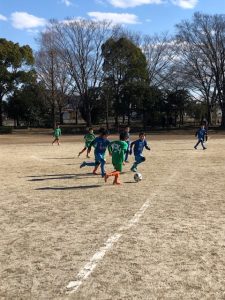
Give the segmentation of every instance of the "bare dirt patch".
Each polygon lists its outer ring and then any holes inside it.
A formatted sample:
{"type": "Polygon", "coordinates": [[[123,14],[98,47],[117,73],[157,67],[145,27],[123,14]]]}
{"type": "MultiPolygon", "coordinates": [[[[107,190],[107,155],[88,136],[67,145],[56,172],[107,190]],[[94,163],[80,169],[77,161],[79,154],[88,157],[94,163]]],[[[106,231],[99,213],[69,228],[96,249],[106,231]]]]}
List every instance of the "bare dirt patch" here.
{"type": "MultiPolygon", "coordinates": [[[[225,141],[222,135],[212,135],[205,151],[193,149],[195,141],[192,135],[148,135],[152,151],[145,152],[146,162],[138,166],[144,180],[135,184],[130,169],[131,163],[126,165],[122,177],[123,185],[119,187],[113,186],[111,180],[105,184],[102,178],[91,174],[92,169],[78,167],[84,158],[78,158],[77,154],[83,146],[82,136],[63,136],[61,146],[51,146],[51,135],[22,135],[0,136],[0,178],[1,182],[0,195],[0,245],[0,299],[149,299],[225,299],[225,252],[225,183],[225,141]],[[74,295],[66,295],[66,286],[77,274],[108,238],[117,232],[118,228],[129,221],[144,203],[146,199],[150,200],[150,206],[138,223],[131,230],[124,233],[122,237],[105,256],[91,275],[74,295]]],[[[111,170],[110,158],[107,156],[107,169],[111,170]]]]}

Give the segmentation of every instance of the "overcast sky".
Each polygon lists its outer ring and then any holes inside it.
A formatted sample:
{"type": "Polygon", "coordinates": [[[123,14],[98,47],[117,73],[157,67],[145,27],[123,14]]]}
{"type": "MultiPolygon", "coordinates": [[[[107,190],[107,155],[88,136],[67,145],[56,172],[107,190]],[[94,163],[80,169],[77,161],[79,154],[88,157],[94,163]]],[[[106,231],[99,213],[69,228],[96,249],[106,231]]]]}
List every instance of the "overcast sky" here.
{"type": "Polygon", "coordinates": [[[185,19],[190,19],[196,11],[209,14],[225,14],[225,0],[37,0],[0,0],[0,37],[22,44],[28,44],[33,48],[37,48],[34,37],[44,28],[49,19],[53,19],[62,20],[66,18],[83,18],[96,20],[109,19],[116,23],[123,24],[132,30],[149,34],[164,32],[168,31],[172,34],[175,30],[174,25],[185,19]]]}

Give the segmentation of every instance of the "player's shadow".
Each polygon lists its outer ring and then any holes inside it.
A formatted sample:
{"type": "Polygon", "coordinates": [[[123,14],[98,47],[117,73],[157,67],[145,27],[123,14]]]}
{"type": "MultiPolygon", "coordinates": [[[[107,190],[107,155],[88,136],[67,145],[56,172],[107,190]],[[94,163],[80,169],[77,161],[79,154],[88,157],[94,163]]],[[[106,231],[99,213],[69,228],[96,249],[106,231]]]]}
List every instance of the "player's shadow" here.
{"type": "Polygon", "coordinates": [[[191,148],[187,149],[165,149],[161,151],[165,151],[170,152],[177,151],[193,151],[193,149],[191,148]]]}
{"type": "Polygon", "coordinates": [[[36,188],[35,190],[43,191],[46,190],[68,190],[83,189],[88,189],[101,187],[101,185],[86,185],[84,186],[79,186],[63,187],[48,187],[36,188]]]}
{"type": "Polygon", "coordinates": [[[28,178],[32,178],[27,180],[33,182],[40,181],[59,180],[71,179],[75,179],[92,178],[90,177],[96,178],[94,177],[96,176],[91,173],[86,173],[82,174],[49,174],[41,175],[27,176],[28,178]]]}

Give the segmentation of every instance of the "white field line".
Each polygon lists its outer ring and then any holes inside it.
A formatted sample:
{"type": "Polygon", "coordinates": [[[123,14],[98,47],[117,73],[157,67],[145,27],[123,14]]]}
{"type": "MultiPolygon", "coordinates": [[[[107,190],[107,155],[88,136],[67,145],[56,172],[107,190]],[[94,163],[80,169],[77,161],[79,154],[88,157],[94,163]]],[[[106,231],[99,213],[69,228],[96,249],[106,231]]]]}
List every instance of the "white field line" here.
{"type": "MultiPolygon", "coordinates": [[[[104,257],[107,252],[112,249],[113,245],[122,237],[125,232],[139,222],[140,218],[144,215],[145,211],[149,208],[151,201],[150,199],[147,199],[140,209],[139,209],[133,217],[133,218],[129,220],[126,224],[120,227],[119,226],[118,232],[109,237],[102,247],[97,251],[79,272],[76,276],[74,280],[69,282],[67,286],[66,285],[67,290],[66,294],[71,294],[76,292],[83,283],[91,274],[94,270],[98,264],[104,257]]],[[[173,177],[177,174],[177,169],[169,178],[166,183],[168,184],[173,177]]],[[[151,198],[153,198],[157,196],[157,195],[156,191],[152,196],[151,198]]]]}

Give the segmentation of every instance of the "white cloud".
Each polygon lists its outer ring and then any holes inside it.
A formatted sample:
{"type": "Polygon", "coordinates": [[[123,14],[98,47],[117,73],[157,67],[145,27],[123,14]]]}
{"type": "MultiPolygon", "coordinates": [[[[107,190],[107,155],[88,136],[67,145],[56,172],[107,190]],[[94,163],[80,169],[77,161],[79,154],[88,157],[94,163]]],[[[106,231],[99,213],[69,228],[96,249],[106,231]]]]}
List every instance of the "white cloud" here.
{"type": "Polygon", "coordinates": [[[114,6],[115,7],[124,8],[140,6],[146,4],[160,4],[164,3],[164,0],[108,0],[110,4],[114,6]]]}
{"type": "Polygon", "coordinates": [[[5,16],[0,14],[0,21],[7,21],[7,17],[5,17],[5,16]]]}
{"type": "Polygon", "coordinates": [[[199,0],[172,0],[172,2],[173,4],[185,9],[191,9],[195,7],[197,5],[198,1],[199,0]]]}
{"type": "Polygon", "coordinates": [[[112,21],[113,24],[136,24],[140,23],[137,16],[133,14],[123,13],[111,13],[93,12],[89,12],[88,14],[93,20],[98,21],[107,20],[112,21]]]}
{"type": "Polygon", "coordinates": [[[60,1],[68,7],[72,5],[72,2],[69,0],[62,0],[60,1]]]}
{"type": "Polygon", "coordinates": [[[45,26],[47,22],[45,19],[37,17],[33,15],[29,14],[25,12],[15,12],[11,14],[12,26],[18,29],[29,29],[39,27],[41,26],[45,26]]]}

